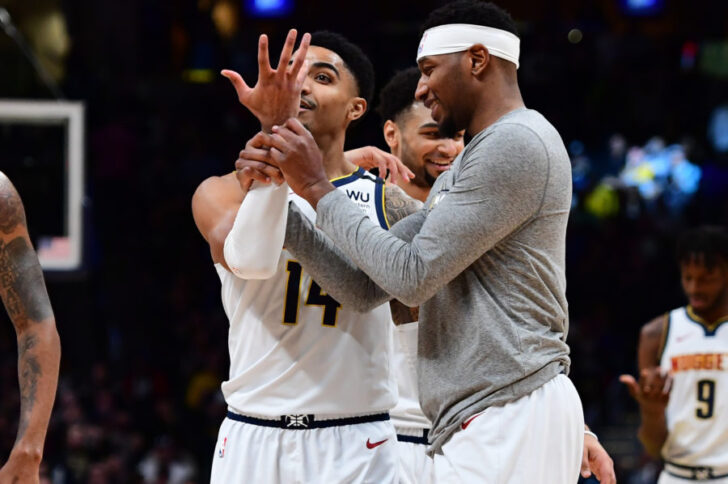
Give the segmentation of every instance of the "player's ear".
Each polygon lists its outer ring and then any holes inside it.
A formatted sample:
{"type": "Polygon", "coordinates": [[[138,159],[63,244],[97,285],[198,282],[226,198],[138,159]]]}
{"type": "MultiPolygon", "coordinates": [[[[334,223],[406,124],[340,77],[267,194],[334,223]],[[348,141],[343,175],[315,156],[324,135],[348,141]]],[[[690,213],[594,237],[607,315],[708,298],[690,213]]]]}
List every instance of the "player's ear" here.
{"type": "Polygon", "coordinates": [[[399,128],[395,122],[391,120],[387,120],[384,125],[383,130],[385,141],[391,150],[394,151],[398,149],[400,144],[400,140],[401,134],[399,128]]]}
{"type": "Polygon", "coordinates": [[[488,49],[481,44],[475,44],[466,51],[466,57],[468,61],[470,71],[473,76],[478,77],[482,74],[489,63],[490,59],[490,55],[488,49]]]}
{"type": "Polygon", "coordinates": [[[356,97],[352,99],[349,107],[348,116],[349,122],[354,121],[362,117],[366,113],[367,107],[367,102],[364,98],[356,97]]]}

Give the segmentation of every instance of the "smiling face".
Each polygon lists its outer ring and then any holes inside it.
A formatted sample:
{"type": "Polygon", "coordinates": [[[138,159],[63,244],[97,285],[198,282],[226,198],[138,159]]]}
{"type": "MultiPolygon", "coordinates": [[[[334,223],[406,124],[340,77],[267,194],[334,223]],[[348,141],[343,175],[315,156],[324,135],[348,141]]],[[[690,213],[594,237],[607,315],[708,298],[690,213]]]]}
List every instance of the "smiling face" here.
{"type": "Polygon", "coordinates": [[[393,152],[397,156],[414,172],[415,178],[410,182],[424,188],[430,188],[438,176],[449,168],[454,159],[464,147],[462,131],[457,132],[454,137],[445,137],[439,132],[437,123],[433,119],[429,110],[420,102],[416,102],[400,115],[396,123],[398,136],[388,135],[388,126],[385,124],[385,137],[393,152]]]}
{"type": "Polygon", "coordinates": [[[470,117],[469,110],[471,104],[464,78],[463,69],[464,53],[457,53],[422,57],[418,62],[421,74],[415,95],[415,98],[431,110],[432,117],[437,123],[441,132],[445,135],[452,137],[456,132],[466,128],[470,117]]]}
{"type": "Polygon", "coordinates": [[[331,50],[316,46],[310,46],[306,56],[309,66],[308,74],[302,88],[301,101],[298,118],[317,140],[320,136],[331,135],[343,135],[349,123],[363,115],[366,111],[366,101],[358,95],[356,80],[344,63],[340,56],[331,50]]]}

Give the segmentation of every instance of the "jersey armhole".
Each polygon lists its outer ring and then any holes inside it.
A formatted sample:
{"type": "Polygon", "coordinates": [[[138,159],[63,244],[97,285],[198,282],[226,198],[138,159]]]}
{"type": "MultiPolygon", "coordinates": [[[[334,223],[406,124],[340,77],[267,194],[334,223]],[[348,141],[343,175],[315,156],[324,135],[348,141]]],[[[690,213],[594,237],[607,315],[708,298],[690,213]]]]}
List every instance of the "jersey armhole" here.
{"type": "Polygon", "coordinates": [[[386,189],[384,180],[380,184],[380,179],[377,179],[375,183],[375,204],[377,216],[379,220],[380,226],[388,231],[391,226],[386,213],[386,208],[385,191],[386,189]]]}
{"type": "Polygon", "coordinates": [[[664,316],[662,327],[662,335],[658,353],[657,361],[658,365],[661,363],[663,354],[667,343],[670,327],[671,317],[671,313],[667,312],[664,316]]]}

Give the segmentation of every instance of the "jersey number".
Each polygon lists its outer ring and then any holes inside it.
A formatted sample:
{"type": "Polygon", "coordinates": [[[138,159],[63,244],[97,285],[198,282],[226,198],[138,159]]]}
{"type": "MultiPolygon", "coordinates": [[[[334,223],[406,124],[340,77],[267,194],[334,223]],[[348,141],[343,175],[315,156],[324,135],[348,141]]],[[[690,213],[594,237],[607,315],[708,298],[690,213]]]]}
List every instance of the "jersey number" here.
{"type": "Polygon", "coordinates": [[[701,419],[708,419],[713,416],[715,391],[715,381],[711,380],[701,380],[697,382],[697,398],[699,402],[699,406],[696,410],[696,416],[701,419]]]}
{"type": "MultiPolygon", "coordinates": [[[[301,265],[297,261],[289,260],[287,264],[288,278],[286,286],[283,321],[284,324],[293,325],[297,324],[298,309],[302,269],[301,265]]],[[[305,304],[309,305],[322,306],[324,309],[322,319],[322,325],[332,327],[336,325],[336,319],[338,314],[338,310],[341,306],[336,300],[327,294],[323,293],[320,286],[315,281],[311,280],[311,282],[305,304]]]]}

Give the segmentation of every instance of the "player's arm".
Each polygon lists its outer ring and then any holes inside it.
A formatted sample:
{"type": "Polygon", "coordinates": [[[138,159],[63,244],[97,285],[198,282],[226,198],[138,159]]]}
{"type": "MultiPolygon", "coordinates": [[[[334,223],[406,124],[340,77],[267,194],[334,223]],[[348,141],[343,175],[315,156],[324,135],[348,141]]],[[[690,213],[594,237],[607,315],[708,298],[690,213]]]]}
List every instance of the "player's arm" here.
{"type": "Polygon", "coordinates": [[[659,364],[659,359],[667,324],[667,315],[655,319],[644,325],[640,333],[638,349],[638,363],[640,375],[638,381],[630,375],[621,375],[619,380],[627,386],[630,394],[638,402],[641,416],[641,423],[638,433],[638,437],[650,455],[659,458],[660,452],[668,434],[665,414],[665,410],[669,399],[670,383],[670,376],[662,374],[659,364]]]}
{"type": "Polygon", "coordinates": [[[24,209],[19,195],[8,179],[0,172],[0,295],[6,310],[15,328],[18,346],[18,369],[20,392],[20,415],[16,440],[7,462],[0,470],[0,482],[38,482],[39,467],[43,452],[45,438],[57,387],[60,352],[60,342],[39,261],[29,239],[24,209]]]}
{"type": "Polygon", "coordinates": [[[225,241],[234,223],[238,211],[243,201],[245,194],[235,178],[231,174],[221,177],[211,177],[202,182],[194,193],[192,200],[192,210],[195,223],[203,238],[208,242],[213,262],[219,263],[229,270],[224,254],[225,241]]]}
{"type": "MultiPolygon", "coordinates": [[[[367,312],[393,298],[378,286],[339,249],[332,242],[326,235],[315,227],[292,203],[289,209],[285,243],[286,247],[301,263],[321,287],[330,295],[342,304],[357,311],[367,312]]],[[[385,208],[388,220],[392,225],[391,232],[400,237],[407,237],[416,232],[416,227],[422,224],[424,216],[419,209],[421,203],[410,198],[400,188],[387,185],[385,192],[385,208]],[[413,217],[407,217],[414,212],[413,217]]]]}

